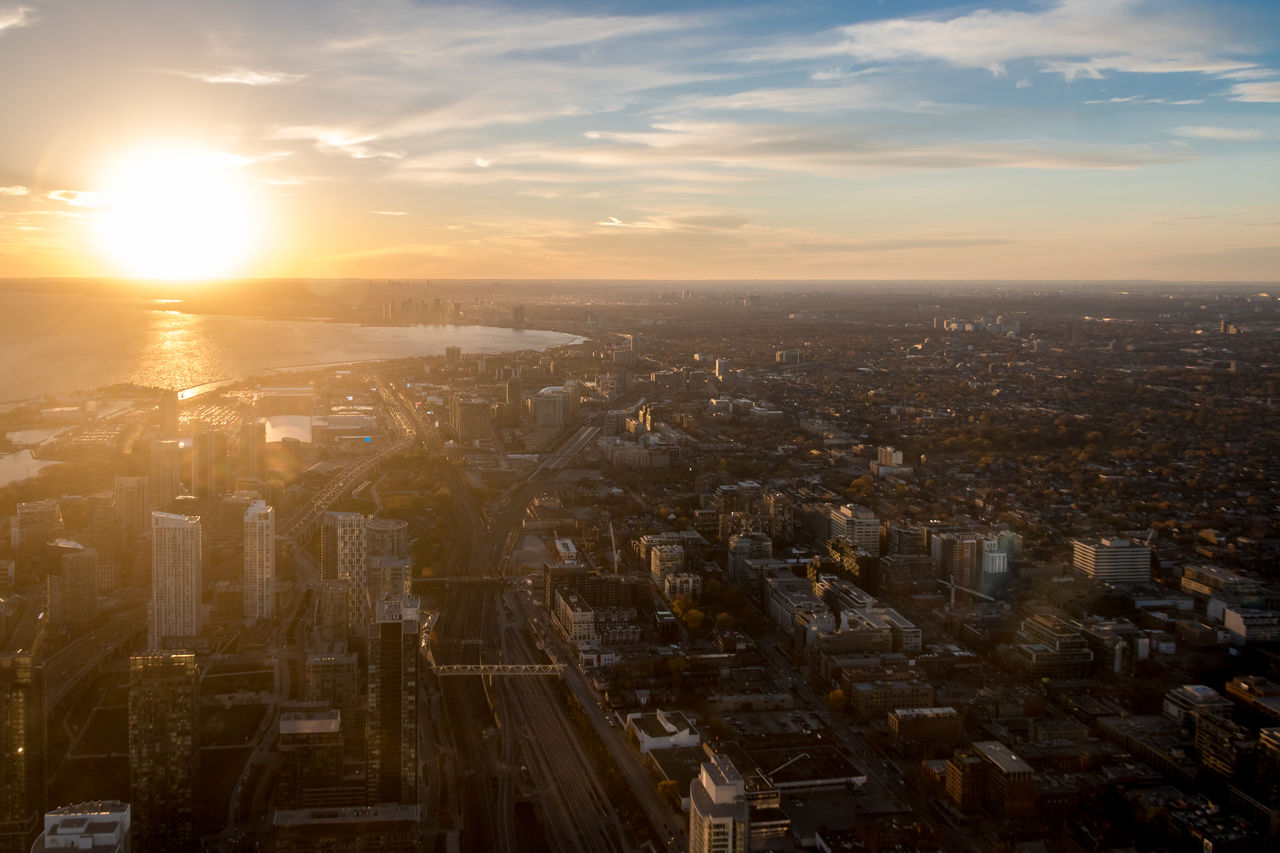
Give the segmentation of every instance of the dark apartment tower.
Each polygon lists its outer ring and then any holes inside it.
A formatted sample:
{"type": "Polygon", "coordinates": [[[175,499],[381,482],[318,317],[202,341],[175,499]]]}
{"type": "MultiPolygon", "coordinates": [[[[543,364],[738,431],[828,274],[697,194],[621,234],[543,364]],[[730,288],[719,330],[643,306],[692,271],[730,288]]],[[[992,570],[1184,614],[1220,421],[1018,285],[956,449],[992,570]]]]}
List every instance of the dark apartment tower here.
{"type": "Polygon", "coordinates": [[[512,326],[516,329],[524,329],[526,320],[526,309],[524,305],[517,305],[513,307],[512,316],[512,326]]]}
{"type": "Polygon", "coordinates": [[[228,465],[227,436],[223,431],[203,431],[194,436],[192,471],[192,493],[197,497],[203,499],[214,498],[223,494],[228,490],[228,465]]]}
{"type": "Polygon", "coordinates": [[[149,493],[148,502],[151,509],[167,512],[172,511],[173,500],[182,492],[181,476],[182,470],[181,466],[182,444],[176,440],[152,441],[150,449],[150,475],[148,479],[149,493]]]}
{"type": "Polygon", "coordinates": [[[113,498],[124,542],[133,543],[149,529],[151,512],[148,477],[132,477],[116,476],[114,480],[113,498]]]}
{"type": "Polygon", "coordinates": [[[179,435],[179,407],[177,391],[164,391],[159,404],[160,424],[160,434],[163,439],[176,439],[179,435]]]}
{"type": "Polygon", "coordinates": [[[368,749],[368,793],[370,804],[388,803],[415,804],[419,801],[417,781],[417,695],[419,627],[419,599],[407,596],[385,598],[377,603],[376,620],[370,628],[367,731],[368,749]]]}
{"type": "Polygon", "coordinates": [[[265,479],[266,424],[262,422],[246,422],[241,425],[238,436],[237,459],[237,479],[265,479]]]}
{"type": "Polygon", "coordinates": [[[41,829],[45,803],[45,720],[43,672],[30,655],[0,654],[0,853],[27,853],[41,829]]]}
{"type": "Polygon", "coordinates": [[[134,818],[133,853],[164,853],[168,851],[197,849],[193,820],[193,783],[196,755],[195,717],[197,709],[198,671],[193,653],[185,652],[153,652],[131,657],[128,715],[130,794],[134,818]]]}

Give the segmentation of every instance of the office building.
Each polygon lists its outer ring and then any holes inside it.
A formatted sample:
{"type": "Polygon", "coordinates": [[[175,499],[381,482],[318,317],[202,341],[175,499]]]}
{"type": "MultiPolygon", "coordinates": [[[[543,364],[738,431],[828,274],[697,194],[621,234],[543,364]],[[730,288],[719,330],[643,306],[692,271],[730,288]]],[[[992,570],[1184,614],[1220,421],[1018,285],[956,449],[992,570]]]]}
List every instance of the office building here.
{"type": "Polygon", "coordinates": [[[274,616],[275,587],[275,522],[274,509],[261,500],[251,502],[243,517],[244,616],[251,620],[268,619],[274,616]]]}
{"type": "Polygon", "coordinates": [[[46,615],[49,630],[70,637],[78,636],[92,626],[97,613],[98,569],[97,552],[72,540],[60,539],[52,546],[57,555],[57,567],[46,577],[46,615]]]}
{"type": "Polygon", "coordinates": [[[198,432],[194,437],[192,464],[192,493],[202,499],[216,498],[228,491],[229,479],[229,469],[226,433],[219,430],[198,432]]]}
{"type": "Polygon", "coordinates": [[[266,473],[265,460],[266,438],[266,423],[261,421],[249,421],[242,424],[238,432],[237,451],[237,479],[245,479],[264,480],[266,473]]]}
{"type": "Polygon", "coordinates": [[[984,805],[994,814],[1006,817],[1029,817],[1035,814],[1036,807],[1034,770],[1028,762],[1015,754],[1004,744],[998,741],[973,742],[972,747],[975,754],[984,761],[982,790],[984,805]]]}
{"type": "Polygon", "coordinates": [[[31,853],[59,850],[89,851],[89,853],[131,853],[131,839],[132,811],[130,804],[112,801],[82,803],[59,808],[44,814],[44,830],[31,848],[31,853]]]}
{"type": "Polygon", "coordinates": [[[152,513],[152,596],[149,606],[148,644],[150,649],[173,648],[191,648],[201,628],[202,562],[202,533],[200,517],[157,512],[152,513]]]}
{"type": "Polygon", "coordinates": [[[64,530],[62,514],[57,501],[50,499],[36,501],[18,502],[10,528],[11,545],[14,550],[28,550],[37,549],[46,543],[61,536],[64,530]]]}
{"type": "Polygon", "coordinates": [[[749,829],[749,811],[743,777],[727,756],[712,753],[710,762],[702,764],[698,776],[690,784],[690,800],[689,847],[690,853],[740,853],[746,849],[749,829]]]}
{"type": "Polygon", "coordinates": [[[45,689],[42,667],[29,655],[5,653],[0,655],[0,853],[27,853],[38,832],[45,805],[46,772],[45,689]]]}
{"type": "Polygon", "coordinates": [[[471,396],[453,395],[450,406],[450,423],[459,444],[469,444],[490,434],[492,425],[492,405],[486,400],[471,396]]]}
{"type": "Polygon", "coordinates": [[[1085,637],[1072,625],[1051,614],[1039,614],[1022,620],[1014,648],[1016,659],[1027,675],[1033,678],[1070,678],[1087,677],[1092,669],[1094,656],[1085,637]]]}
{"type": "Polygon", "coordinates": [[[149,508],[164,511],[171,511],[174,499],[182,492],[182,469],[181,464],[182,444],[176,440],[152,441],[150,448],[150,474],[148,479],[149,495],[149,508]]]}
{"type": "Polygon", "coordinates": [[[378,601],[375,622],[370,632],[369,656],[367,741],[368,757],[368,801],[372,803],[416,804],[418,800],[417,733],[419,638],[419,599],[407,596],[399,596],[378,601]]]}
{"type": "Polygon", "coordinates": [[[864,507],[849,504],[830,508],[829,513],[829,538],[841,538],[852,542],[857,549],[872,555],[878,555],[880,551],[880,529],[879,520],[871,510],[864,507]]]}
{"type": "Polygon", "coordinates": [[[134,820],[134,850],[138,853],[164,853],[168,851],[196,849],[193,821],[193,784],[196,756],[196,725],[198,681],[199,674],[194,655],[187,652],[153,652],[131,657],[128,714],[130,797],[134,820]]]}
{"type": "Polygon", "coordinates": [[[1150,580],[1151,549],[1145,545],[1139,544],[1129,539],[1116,537],[1097,540],[1073,540],[1073,567],[1094,580],[1112,584],[1145,582],[1150,580]]]}
{"type": "Polygon", "coordinates": [[[1232,702],[1210,686],[1198,684],[1185,684],[1167,691],[1162,702],[1162,714],[1190,731],[1197,715],[1207,715],[1230,719],[1234,707],[1232,702]]]}
{"type": "Polygon", "coordinates": [[[279,720],[276,743],[280,764],[280,775],[276,793],[277,808],[290,809],[335,805],[350,805],[351,801],[342,795],[340,786],[343,760],[342,716],[339,710],[330,709],[321,711],[299,711],[282,713],[279,720]]]}

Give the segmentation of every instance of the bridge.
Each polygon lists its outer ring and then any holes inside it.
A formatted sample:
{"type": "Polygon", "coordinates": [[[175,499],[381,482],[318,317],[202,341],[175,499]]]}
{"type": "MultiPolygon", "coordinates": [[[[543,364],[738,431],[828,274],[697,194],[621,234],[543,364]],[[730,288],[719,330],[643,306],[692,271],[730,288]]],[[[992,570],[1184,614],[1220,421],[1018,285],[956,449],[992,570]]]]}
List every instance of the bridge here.
{"type": "Polygon", "coordinates": [[[564,668],[564,664],[464,664],[460,665],[439,665],[432,667],[432,671],[438,676],[455,675],[480,675],[484,676],[505,675],[561,675],[564,668]]]}

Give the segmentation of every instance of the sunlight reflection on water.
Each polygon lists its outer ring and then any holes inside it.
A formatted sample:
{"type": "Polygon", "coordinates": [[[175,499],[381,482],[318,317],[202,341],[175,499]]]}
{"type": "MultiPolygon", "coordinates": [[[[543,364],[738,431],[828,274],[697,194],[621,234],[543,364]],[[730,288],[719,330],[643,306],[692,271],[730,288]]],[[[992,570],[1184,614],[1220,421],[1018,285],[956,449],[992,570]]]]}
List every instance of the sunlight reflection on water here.
{"type": "Polygon", "coordinates": [[[215,381],[252,375],[273,368],[441,354],[447,346],[458,345],[466,352],[502,352],[544,349],[578,340],[574,336],[553,332],[477,326],[421,326],[381,327],[350,324],[185,314],[169,310],[155,310],[127,302],[74,295],[11,291],[0,293],[0,365],[0,401],[19,400],[125,382],[178,389],[215,381]]]}

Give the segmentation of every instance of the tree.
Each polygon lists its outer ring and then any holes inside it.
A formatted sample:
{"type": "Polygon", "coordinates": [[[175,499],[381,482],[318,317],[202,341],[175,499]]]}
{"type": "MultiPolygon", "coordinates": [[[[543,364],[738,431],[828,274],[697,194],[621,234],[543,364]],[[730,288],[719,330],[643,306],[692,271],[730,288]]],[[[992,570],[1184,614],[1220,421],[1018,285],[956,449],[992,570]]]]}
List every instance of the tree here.
{"type": "Polygon", "coordinates": [[[674,780],[663,780],[658,783],[657,789],[659,796],[675,810],[679,811],[681,808],[681,800],[679,786],[674,780]]]}
{"type": "Polygon", "coordinates": [[[724,632],[730,630],[733,626],[733,619],[732,615],[726,612],[721,612],[715,616],[715,626],[717,631],[724,632]]]}
{"type": "Polygon", "coordinates": [[[700,610],[695,608],[687,611],[684,616],[685,623],[691,631],[698,631],[702,626],[705,621],[705,614],[700,610]]]}
{"type": "Polygon", "coordinates": [[[835,689],[830,692],[827,697],[827,703],[830,710],[838,712],[843,710],[847,705],[847,698],[845,692],[840,689],[835,689]]]}

